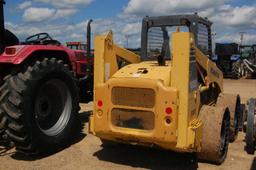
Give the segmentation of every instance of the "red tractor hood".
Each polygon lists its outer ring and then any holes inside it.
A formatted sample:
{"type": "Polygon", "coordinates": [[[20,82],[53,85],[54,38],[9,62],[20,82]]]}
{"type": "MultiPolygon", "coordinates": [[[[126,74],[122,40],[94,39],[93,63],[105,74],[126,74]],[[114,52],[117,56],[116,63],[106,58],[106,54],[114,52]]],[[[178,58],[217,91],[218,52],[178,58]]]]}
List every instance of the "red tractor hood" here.
{"type": "Polygon", "coordinates": [[[52,45],[14,45],[16,46],[12,46],[6,47],[4,52],[0,56],[0,63],[5,63],[18,64],[22,63],[25,59],[33,53],[37,51],[64,51],[70,55],[74,55],[74,52],[66,47],[61,45],[60,46],[52,45]]]}

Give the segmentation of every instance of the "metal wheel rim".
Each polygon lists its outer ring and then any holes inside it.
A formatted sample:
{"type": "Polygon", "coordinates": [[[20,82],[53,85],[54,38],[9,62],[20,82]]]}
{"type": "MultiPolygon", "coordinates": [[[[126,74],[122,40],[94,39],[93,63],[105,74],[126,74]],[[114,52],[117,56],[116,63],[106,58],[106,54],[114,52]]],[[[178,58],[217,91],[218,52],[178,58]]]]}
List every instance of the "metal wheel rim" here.
{"type": "Polygon", "coordinates": [[[224,116],[222,125],[221,130],[221,139],[220,150],[220,154],[222,158],[227,152],[227,149],[229,141],[229,124],[228,117],[226,116],[224,116]]]}
{"type": "Polygon", "coordinates": [[[235,133],[238,133],[239,127],[239,121],[241,114],[241,109],[240,98],[238,98],[236,103],[235,112],[234,123],[235,133]]]}
{"type": "Polygon", "coordinates": [[[72,102],[71,94],[68,87],[67,86],[64,82],[58,79],[52,79],[42,84],[42,85],[37,93],[35,100],[35,118],[37,125],[39,128],[45,135],[50,136],[55,136],[62,132],[65,128],[67,125],[69,121],[71,116],[72,102]],[[56,98],[60,97],[60,99],[59,100],[56,98]],[[61,106],[58,108],[56,107],[61,106]]]}

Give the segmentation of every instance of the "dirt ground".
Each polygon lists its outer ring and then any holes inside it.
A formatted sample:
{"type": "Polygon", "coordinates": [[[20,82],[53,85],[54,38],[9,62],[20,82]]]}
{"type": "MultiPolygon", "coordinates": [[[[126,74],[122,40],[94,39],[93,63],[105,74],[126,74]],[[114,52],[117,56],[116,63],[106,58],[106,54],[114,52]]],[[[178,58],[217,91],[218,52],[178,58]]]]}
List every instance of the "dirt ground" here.
{"type": "MultiPolygon", "coordinates": [[[[44,155],[40,157],[29,157],[15,153],[15,149],[5,150],[0,147],[0,170],[13,169],[73,169],[119,169],[169,169],[184,170],[186,169],[191,170],[195,169],[206,170],[256,170],[256,156],[247,154],[244,150],[244,134],[240,133],[238,139],[233,143],[229,145],[229,152],[226,161],[220,166],[194,161],[192,154],[181,154],[160,150],[134,146],[126,146],[116,145],[103,148],[101,147],[101,143],[99,139],[87,133],[88,121],[86,112],[92,107],[92,103],[85,105],[81,105],[82,111],[80,118],[84,123],[84,129],[76,139],[72,139],[73,144],[65,149],[53,154],[48,155],[44,155]]],[[[239,93],[242,98],[242,102],[246,101],[250,97],[256,97],[256,80],[225,80],[224,85],[224,91],[228,93],[239,93]]]]}

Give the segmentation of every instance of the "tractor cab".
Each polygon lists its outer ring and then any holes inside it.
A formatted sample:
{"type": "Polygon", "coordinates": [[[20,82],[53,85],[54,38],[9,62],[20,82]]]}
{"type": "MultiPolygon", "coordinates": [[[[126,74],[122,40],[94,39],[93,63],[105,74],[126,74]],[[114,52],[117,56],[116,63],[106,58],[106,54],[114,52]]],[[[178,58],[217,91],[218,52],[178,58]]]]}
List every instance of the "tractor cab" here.
{"type": "Polygon", "coordinates": [[[86,51],[87,45],[86,43],[80,42],[67,42],[66,45],[67,43],[67,47],[73,50],[77,50],[86,51]]]}

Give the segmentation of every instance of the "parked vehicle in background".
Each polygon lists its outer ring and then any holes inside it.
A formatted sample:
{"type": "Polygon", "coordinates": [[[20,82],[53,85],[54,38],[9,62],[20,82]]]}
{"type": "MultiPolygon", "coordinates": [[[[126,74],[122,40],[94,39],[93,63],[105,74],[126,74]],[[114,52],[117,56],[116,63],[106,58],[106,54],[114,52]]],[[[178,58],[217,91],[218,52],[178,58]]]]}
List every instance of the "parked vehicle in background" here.
{"type": "MultiPolygon", "coordinates": [[[[0,6],[0,37],[1,52],[0,59],[0,123],[0,130],[10,138],[15,144],[17,150],[22,152],[31,153],[36,153],[54,149],[63,146],[69,142],[70,137],[75,131],[75,127],[79,125],[77,117],[79,108],[80,96],[91,94],[92,88],[92,62],[90,66],[89,61],[93,62],[90,44],[85,51],[77,50],[73,50],[63,45],[57,40],[53,39],[48,33],[41,33],[33,35],[27,38],[25,42],[19,43],[15,35],[4,29],[4,13],[3,9],[4,1],[0,0],[0,6]],[[84,93],[79,92],[79,84],[89,84],[83,87],[84,93]]],[[[93,20],[90,20],[87,27],[87,45],[91,42],[90,35],[91,29],[90,25],[93,20]]]]}
{"type": "Polygon", "coordinates": [[[240,59],[239,49],[239,45],[235,43],[216,43],[215,48],[215,55],[214,60],[219,68],[222,70],[224,77],[236,77],[236,74],[235,74],[233,69],[234,65],[234,63],[240,59]]]}
{"type": "Polygon", "coordinates": [[[234,63],[233,68],[234,75],[238,78],[244,77],[245,78],[256,78],[256,45],[243,45],[239,47],[240,58],[234,63]]]}

